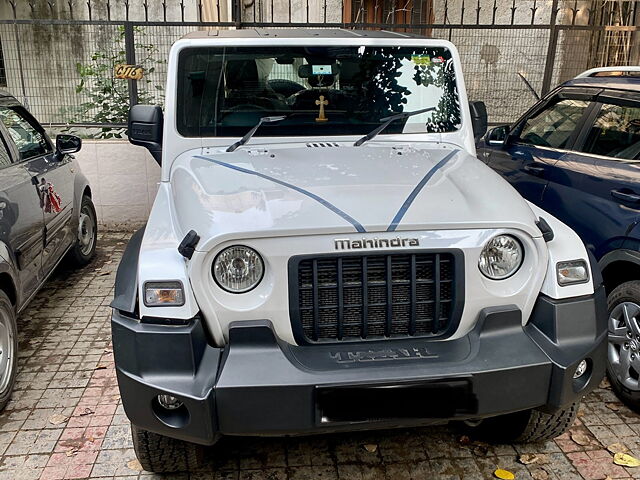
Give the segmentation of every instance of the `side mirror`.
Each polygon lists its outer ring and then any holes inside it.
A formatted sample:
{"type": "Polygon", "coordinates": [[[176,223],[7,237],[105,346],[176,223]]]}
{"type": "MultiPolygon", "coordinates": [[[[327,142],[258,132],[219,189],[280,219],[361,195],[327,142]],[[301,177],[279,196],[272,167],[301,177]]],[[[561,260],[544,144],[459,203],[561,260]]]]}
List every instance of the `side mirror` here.
{"type": "Polygon", "coordinates": [[[504,126],[499,126],[492,129],[488,132],[485,138],[487,145],[492,146],[500,147],[504,145],[508,136],[509,132],[509,126],[503,125],[504,126]]]}
{"type": "Polygon", "coordinates": [[[130,108],[128,124],[128,136],[130,143],[147,148],[158,164],[161,165],[161,159],[163,128],[163,113],[160,106],[144,105],[135,105],[130,108]]]}
{"type": "Polygon", "coordinates": [[[486,106],[483,101],[470,101],[469,104],[473,133],[476,140],[483,136],[487,132],[488,124],[488,118],[486,106]]]}
{"type": "Polygon", "coordinates": [[[59,158],[67,154],[77,153],[82,147],[82,142],[81,138],[73,135],[64,134],[60,134],[56,136],[56,153],[59,158]]]}

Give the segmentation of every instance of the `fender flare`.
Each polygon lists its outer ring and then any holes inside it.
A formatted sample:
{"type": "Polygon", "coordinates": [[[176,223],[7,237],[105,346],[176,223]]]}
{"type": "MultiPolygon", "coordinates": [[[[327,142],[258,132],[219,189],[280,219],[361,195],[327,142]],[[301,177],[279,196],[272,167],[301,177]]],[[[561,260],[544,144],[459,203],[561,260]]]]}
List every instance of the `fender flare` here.
{"type": "Polygon", "coordinates": [[[621,261],[630,263],[634,263],[640,267],[640,252],[635,251],[626,249],[616,249],[606,254],[600,259],[598,263],[602,271],[611,264],[615,262],[621,261]]]}
{"type": "Polygon", "coordinates": [[[138,262],[140,249],[146,226],[146,225],[134,233],[126,247],[116,273],[114,293],[114,299],[111,303],[111,307],[123,312],[134,314],[137,310],[138,262]]]}

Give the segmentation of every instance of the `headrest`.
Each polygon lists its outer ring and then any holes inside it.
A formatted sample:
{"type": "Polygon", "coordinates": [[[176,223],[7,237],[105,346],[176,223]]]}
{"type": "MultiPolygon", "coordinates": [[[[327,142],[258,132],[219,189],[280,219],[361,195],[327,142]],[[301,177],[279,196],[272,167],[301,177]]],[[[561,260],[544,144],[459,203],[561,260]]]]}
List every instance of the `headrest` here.
{"type": "Polygon", "coordinates": [[[259,82],[259,78],[257,66],[255,60],[231,60],[226,62],[226,82],[229,88],[240,88],[246,86],[256,86],[259,82]]]}

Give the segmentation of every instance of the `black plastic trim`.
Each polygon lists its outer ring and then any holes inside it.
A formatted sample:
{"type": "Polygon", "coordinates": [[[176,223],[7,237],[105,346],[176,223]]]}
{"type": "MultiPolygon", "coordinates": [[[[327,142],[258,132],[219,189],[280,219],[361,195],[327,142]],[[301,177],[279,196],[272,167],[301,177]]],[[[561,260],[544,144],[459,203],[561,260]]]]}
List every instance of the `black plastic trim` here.
{"type": "MultiPolygon", "coordinates": [[[[453,298],[450,323],[448,328],[439,335],[414,335],[386,337],[390,340],[401,339],[445,339],[451,336],[457,329],[463,311],[465,294],[464,267],[464,255],[461,249],[406,249],[373,251],[364,249],[356,252],[341,252],[322,254],[299,255],[290,257],[288,264],[289,303],[289,313],[293,334],[297,344],[302,345],[347,344],[369,342],[380,342],[380,338],[327,341],[309,341],[304,334],[300,316],[297,273],[299,263],[307,259],[322,258],[340,258],[356,256],[375,256],[448,253],[454,256],[454,279],[453,298]]],[[[366,309],[363,309],[363,316],[366,316],[366,309]]],[[[362,295],[366,295],[366,287],[362,295]]]]}
{"type": "Polygon", "coordinates": [[[136,426],[168,436],[206,445],[214,443],[219,435],[284,435],[425,425],[453,420],[477,419],[533,408],[553,411],[578,401],[598,385],[603,375],[606,362],[606,307],[603,286],[598,286],[595,294],[560,300],[541,295],[526,326],[522,326],[522,313],[514,305],[487,307],[481,311],[475,326],[466,336],[445,342],[413,338],[371,342],[320,344],[308,346],[291,345],[278,338],[270,320],[236,321],[229,326],[229,342],[223,349],[208,344],[202,320],[196,316],[188,326],[148,325],[114,312],[112,320],[114,353],[119,384],[125,412],[136,426]],[[434,412],[414,413],[409,419],[392,409],[374,410],[384,418],[357,418],[357,412],[338,413],[333,419],[323,419],[317,392],[344,388],[354,392],[355,398],[380,387],[451,389],[465,389],[464,400],[446,410],[440,402],[434,402],[434,412]],[[177,426],[158,413],[154,401],[160,393],[170,393],[183,401],[188,413],[177,426]],[[574,382],[573,373],[579,362],[586,358],[591,367],[587,377],[574,382]]]}
{"type": "Polygon", "coordinates": [[[118,310],[132,314],[137,313],[137,292],[138,280],[137,276],[139,253],[146,225],[133,234],[126,247],[116,273],[114,299],[111,303],[111,307],[118,310]]]}

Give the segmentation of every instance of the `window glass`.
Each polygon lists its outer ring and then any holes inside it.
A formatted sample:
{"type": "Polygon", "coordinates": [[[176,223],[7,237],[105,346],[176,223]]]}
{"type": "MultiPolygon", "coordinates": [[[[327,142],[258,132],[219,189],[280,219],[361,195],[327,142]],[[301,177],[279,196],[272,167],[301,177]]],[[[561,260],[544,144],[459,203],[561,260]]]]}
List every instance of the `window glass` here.
{"type": "Polygon", "coordinates": [[[11,157],[8,149],[5,143],[3,138],[0,136],[0,168],[3,168],[10,165],[12,163],[11,161],[11,157]]]}
{"type": "Polygon", "coordinates": [[[257,136],[296,136],[363,135],[377,127],[383,118],[396,113],[432,108],[432,110],[391,124],[384,133],[452,132],[460,128],[461,116],[453,58],[449,50],[443,47],[337,46],[309,47],[255,47],[189,48],[181,53],[178,68],[177,128],[183,136],[239,136],[244,134],[264,116],[286,116],[285,120],[272,124],[266,124],[257,132],[257,136]]]}
{"type": "Polygon", "coordinates": [[[29,121],[25,110],[21,107],[0,107],[0,121],[4,124],[8,131],[11,138],[17,147],[22,160],[50,153],[52,149],[43,132],[29,121]]]}
{"type": "Polygon", "coordinates": [[[526,120],[519,136],[521,142],[527,144],[555,148],[565,148],[569,139],[576,128],[589,103],[588,101],[565,99],[551,105],[544,110],[526,120]]]}
{"type": "Polygon", "coordinates": [[[589,153],[623,159],[640,159],[640,106],[635,107],[605,104],[600,111],[590,131],[586,142],[583,151],[589,153]]]}

